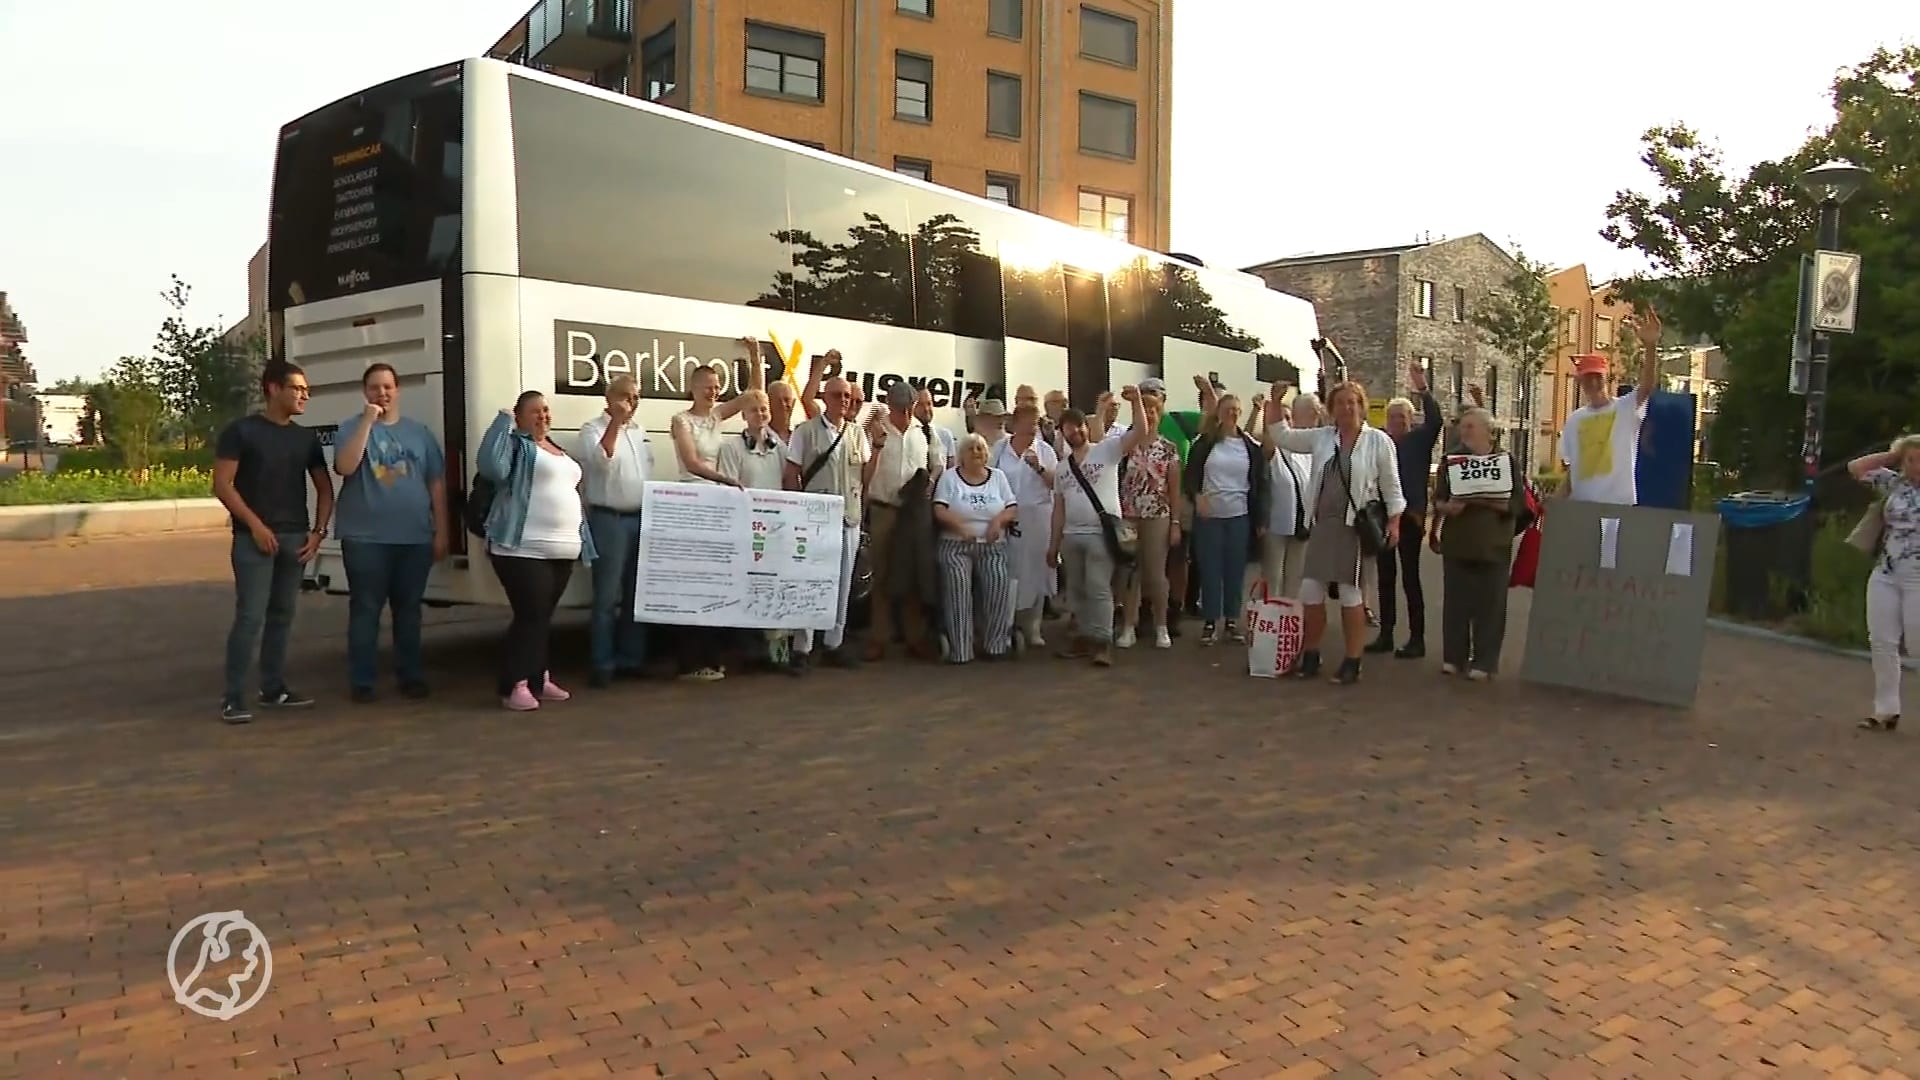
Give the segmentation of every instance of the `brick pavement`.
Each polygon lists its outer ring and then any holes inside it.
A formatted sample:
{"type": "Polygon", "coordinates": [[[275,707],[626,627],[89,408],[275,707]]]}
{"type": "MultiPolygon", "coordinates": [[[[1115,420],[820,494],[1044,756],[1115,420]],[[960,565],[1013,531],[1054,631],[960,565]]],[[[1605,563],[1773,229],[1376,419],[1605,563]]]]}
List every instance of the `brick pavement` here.
{"type": "MultiPolygon", "coordinates": [[[[309,715],[231,730],[209,719],[227,604],[217,536],[0,549],[0,1067],[0,1075],[493,1076],[533,1075],[1714,1076],[1904,1075],[1920,1042],[1920,932],[1910,736],[1860,736],[1850,729],[1865,665],[1746,639],[1711,636],[1699,711],[1689,716],[1500,684],[1445,683],[1419,664],[1373,663],[1361,688],[1259,683],[1234,675],[1227,651],[1130,654],[1108,677],[1043,659],[962,673],[898,664],[813,679],[624,687],[524,718],[488,707],[485,674],[496,614],[435,613],[434,664],[445,692],[429,705],[322,706],[309,715]],[[175,929],[197,913],[242,908],[272,941],[275,976],[259,1007],[227,1024],[194,1016],[171,1001],[162,958],[175,929]]],[[[333,693],[342,658],[340,602],[307,598],[297,670],[315,693],[333,693]]]]}

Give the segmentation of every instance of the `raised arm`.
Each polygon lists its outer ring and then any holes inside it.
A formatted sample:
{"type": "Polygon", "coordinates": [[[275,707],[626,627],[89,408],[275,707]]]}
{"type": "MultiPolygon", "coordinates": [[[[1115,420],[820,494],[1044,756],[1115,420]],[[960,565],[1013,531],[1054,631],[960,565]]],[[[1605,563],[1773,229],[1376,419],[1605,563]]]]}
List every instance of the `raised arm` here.
{"type": "Polygon", "coordinates": [[[1122,440],[1121,452],[1123,456],[1129,455],[1142,444],[1147,437],[1156,433],[1148,431],[1137,385],[1130,384],[1122,389],[1122,396],[1128,404],[1130,421],[1128,429],[1122,440]]]}
{"type": "Polygon", "coordinates": [[[1640,365],[1635,390],[1637,404],[1645,404],[1659,388],[1659,345],[1662,333],[1662,322],[1650,304],[1637,309],[1633,329],[1641,345],[1640,365]]]}
{"type": "Polygon", "coordinates": [[[378,422],[381,412],[380,405],[367,402],[358,423],[344,441],[337,448],[334,460],[334,471],[343,478],[353,475],[362,463],[373,425],[378,422]]]}
{"type": "MultiPolygon", "coordinates": [[[[764,392],[766,385],[766,366],[757,337],[749,335],[741,338],[738,342],[746,348],[747,388],[764,392]]],[[[743,400],[741,394],[737,394],[728,401],[716,404],[714,414],[721,423],[737,415],[743,406],[743,400]]]]}
{"type": "Polygon", "coordinates": [[[508,480],[513,465],[514,443],[514,418],[511,410],[502,408],[482,438],[476,458],[476,472],[498,485],[508,480]]]}
{"type": "Polygon", "coordinates": [[[1864,481],[1870,474],[1883,469],[1892,469],[1898,461],[1898,456],[1890,450],[1864,455],[1849,462],[1847,468],[1850,475],[1857,480],[1864,481]]]}

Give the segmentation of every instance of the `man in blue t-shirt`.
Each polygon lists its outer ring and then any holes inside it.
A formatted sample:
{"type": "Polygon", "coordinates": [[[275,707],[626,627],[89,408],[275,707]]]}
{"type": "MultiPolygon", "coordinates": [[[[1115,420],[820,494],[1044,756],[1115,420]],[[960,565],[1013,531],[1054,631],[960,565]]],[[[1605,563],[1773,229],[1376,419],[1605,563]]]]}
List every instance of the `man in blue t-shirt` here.
{"type": "Polygon", "coordinates": [[[343,478],[338,504],[337,527],[349,589],[348,653],[351,694],[355,703],[370,703],[375,697],[379,627],[382,609],[391,609],[395,672],[402,693],[415,699],[427,696],[421,652],[422,604],[431,569],[446,554],[450,538],[444,473],[445,461],[441,443],[423,423],[400,415],[400,393],[392,366],[376,362],[363,373],[364,410],[341,423],[336,434],[335,471],[343,478]]]}

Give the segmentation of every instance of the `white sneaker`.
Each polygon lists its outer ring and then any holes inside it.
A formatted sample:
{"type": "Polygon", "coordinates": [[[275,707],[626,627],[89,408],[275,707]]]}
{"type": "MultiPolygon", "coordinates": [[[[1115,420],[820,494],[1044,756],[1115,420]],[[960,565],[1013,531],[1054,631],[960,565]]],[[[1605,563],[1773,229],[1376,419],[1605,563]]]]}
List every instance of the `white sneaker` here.
{"type": "Polygon", "coordinates": [[[1443,663],[1440,668],[1440,673],[1444,676],[1452,676],[1458,674],[1458,669],[1455,664],[1447,663],[1443,663]]]}
{"type": "Polygon", "coordinates": [[[1156,627],[1154,646],[1159,649],[1170,649],[1173,644],[1168,628],[1164,626],[1156,627]]]}
{"type": "Polygon", "coordinates": [[[1115,646],[1122,649],[1131,649],[1136,643],[1136,633],[1132,627],[1127,627],[1121,631],[1114,641],[1115,646]]]}

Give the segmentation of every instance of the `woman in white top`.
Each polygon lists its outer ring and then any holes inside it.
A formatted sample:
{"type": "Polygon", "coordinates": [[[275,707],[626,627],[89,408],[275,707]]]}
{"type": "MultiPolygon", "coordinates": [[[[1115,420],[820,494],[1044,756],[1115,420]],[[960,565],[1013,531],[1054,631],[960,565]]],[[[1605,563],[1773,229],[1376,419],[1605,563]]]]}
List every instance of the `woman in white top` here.
{"type": "Polygon", "coordinates": [[[1867,584],[1866,613],[1875,690],[1873,709],[1859,726],[1871,730],[1893,731],[1898,727],[1902,706],[1902,667],[1900,649],[1903,638],[1908,652],[1920,655],[1920,435],[1907,435],[1895,441],[1888,452],[1865,455],[1849,463],[1849,475],[1873,488],[1885,499],[1880,505],[1882,522],[1873,552],[1873,568],[1867,584]]]}
{"type": "Polygon", "coordinates": [[[932,508],[940,532],[936,555],[940,567],[947,660],[957,665],[972,662],[977,624],[988,660],[1001,658],[1010,650],[1014,608],[1014,590],[1008,555],[1007,531],[1019,517],[1020,507],[1008,476],[988,464],[989,446],[982,436],[970,433],[958,443],[956,467],[944,471],[936,485],[932,508]]]}
{"type": "MultiPolygon", "coordinates": [[[[677,480],[684,483],[710,483],[740,488],[743,484],[727,476],[718,466],[723,439],[720,426],[737,414],[745,403],[744,394],[721,403],[721,373],[716,366],[704,365],[693,369],[687,376],[688,390],[692,400],[688,409],[672,417],[670,431],[679,468],[677,480]]],[[[726,677],[722,656],[732,634],[723,629],[704,627],[680,627],[676,628],[681,678],[688,681],[716,682],[726,677]]],[[[748,336],[740,341],[747,348],[746,367],[749,387],[764,394],[765,369],[757,339],[748,336]]]]}
{"type": "MultiPolygon", "coordinates": [[[[1378,553],[1364,550],[1355,522],[1366,513],[1383,529],[1385,550],[1393,549],[1406,503],[1399,481],[1396,449],[1387,434],[1366,424],[1367,396],[1363,385],[1349,381],[1337,385],[1328,393],[1327,408],[1334,422],[1332,427],[1295,431],[1268,425],[1264,453],[1296,452],[1312,454],[1312,471],[1306,489],[1313,494],[1313,531],[1307,545],[1300,599],[1305,607],[1302,653],[1292,674],[1312,678],[1321,669],[1319,647],[1325,630],[1327,602],[1336,601],[1340,607],[1346,656],[1332,681],[1347,686],[1359,681],[1362,651],[1368,638],[1362,587],[1362,567],[1378,553]]],[[[1277,419],[1279,405],[1270,404],[1277,419]]]]}
{"type": "MultiPolygon", "coordinates": [[[[1303,576],[1307,539],[1311,532],[1315,499],[1307,487],[1313,466],[1310,454],[1278,452],[1269,455],[1270,507],[1267,532],[1262,539],[1260,571],[1271,596],[1298,599],[1303,576]]],[[[1310,430],[1324,425],[1324,414],[1316,395],[1297,392],[1287,410],[1272,409],[1280,429],[1310,430]]]]}
{"type": "Polygon", "coordinates": [[[1040,409],[1030,402],[1017,405],[1011,416],[1010,434],[994,443],[989,464],[1007,477],[1019,506],[1018,527],[1009,548],[1010,570],[1015,582],[1015,608],[1027,646],[1038,648],[1045,645],[1040,628],[1046,600],[1055,594],[1057,575],[1047,562],[1054,501],[1054,477],[1059,461],[1053,449],[1040,434],[1040,409]]]}
{"type": "Polygon", "coordinates": [[[549,649],[551,617],[569,581],[575,561],[593,562],[594,553],[581,495],[582,467],[549,438],[550,414],[544,395],[532,390],[522,394],[513,410],[503,410],[483,437],[476,461],[478,475],[491,484],[492,502],[486,521],[486,541],[490,561],[514,612],[506,637],[499,689],[504,707],[517,711],[537,710],[542,702],[566,701],[571,695],[550,678],[549,649]]]}
{"type": "Polygon", "coordinates": [[[1183,491],[1194,503],[1193,547],[1199,571],[1203,624],[1201,645],[1213,645],[1223,618],[1231,641],[1244,640],[1234,616],[1241,601],[1247,563],[1267,525],[1268,472],[1259,444],[1240,428],[1241,408],[1239,398],[1230,394],[1218,397],[1202,421],[1201,433],[1191,446],[1183,474],[1183,491]]]}

